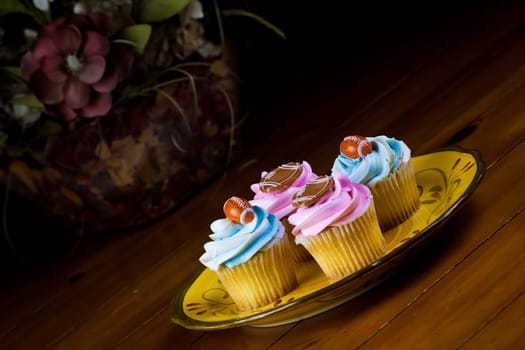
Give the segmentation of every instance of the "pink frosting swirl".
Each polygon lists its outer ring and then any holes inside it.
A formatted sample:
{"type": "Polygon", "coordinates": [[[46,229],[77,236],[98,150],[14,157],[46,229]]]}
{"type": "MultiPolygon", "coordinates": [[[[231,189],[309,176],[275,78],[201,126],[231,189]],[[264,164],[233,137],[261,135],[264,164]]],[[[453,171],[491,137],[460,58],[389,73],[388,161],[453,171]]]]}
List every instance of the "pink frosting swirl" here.
{"type": "MultiPolygon", "coordinates": [[[[259,183],[253,184],[250,187],[255,194],[253,199],[249,201],[252,206],[256,205],[266,209],[269,212],[273,214],[280,219],[288,215],[296,210],[292,205],[292,198],[299,188],[303,186],[311,180],[316,178],[317,176],[312,170],[311,166],[304,160],[301,165],[302,167],[302,171],[298,178],[289,186],[280,190],[272,192],[263,192],[260,190],[259,183]]],[[[263,177],[269,172],[263,171],[260,177],[263,177]]]]}
{"type": "Polygon", "coordinates": [[[351,182],[347,177],[340,173],[336,172],[332,174],[334,182],[334,186],[332,190],[311,206],[304,208],[300,208],[293,214],[289,216],[288,220],[294,227],[292,231],[293,235],[313,236],[317,235],[327,227],[348,223],[360,216],[367,210],[371,203],[371,192],[366,186],[358,183],[351,182]]]}

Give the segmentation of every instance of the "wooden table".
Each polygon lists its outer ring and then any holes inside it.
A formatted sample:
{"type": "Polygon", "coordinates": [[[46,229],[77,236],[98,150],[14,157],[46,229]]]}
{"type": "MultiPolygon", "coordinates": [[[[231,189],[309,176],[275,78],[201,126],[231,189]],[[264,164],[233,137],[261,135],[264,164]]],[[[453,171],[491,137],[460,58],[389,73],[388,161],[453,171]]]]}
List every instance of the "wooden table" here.
{"type": "MultiPolygon", "coordinates": [[[[248,129],[263,128],[247,140],[240,160],[227,172],[173,212],[153,224],[127,232],[85,237],[56,259],[37,258],[28,263],[4,256],[0,304],[0,348],[5,349],[314,349],[318,348],[337,349],[516,349],[525,347],[525,234],[525,83],[525,1],[490,2],[443,11],[429,20],[417,18],[418,31],[407,23],[367,31],[367,43],[347,44],[330,60],[319,52],[289,68],[278,68],[281,75],[259,87],[248,129]],[[404,140],[416,155],[451,144],[480,151],[488,169],[479,187],[458,212],[388,280],[375,289],[326,313],[287,325],[270,328],[242,327],[210,332],[188,330],[171,322],[170,299],[198,267],[211,220],[221,216],[222,202],[231,195],[250,196],[249,184],[257,180],[261,171],[292,160],[307,160],[319,174],[328,171],[341,139],[348,134],[376,135],[385,134],[404,140]]],[[[305,40],[296,43],[305,50],[305,40]]]]}

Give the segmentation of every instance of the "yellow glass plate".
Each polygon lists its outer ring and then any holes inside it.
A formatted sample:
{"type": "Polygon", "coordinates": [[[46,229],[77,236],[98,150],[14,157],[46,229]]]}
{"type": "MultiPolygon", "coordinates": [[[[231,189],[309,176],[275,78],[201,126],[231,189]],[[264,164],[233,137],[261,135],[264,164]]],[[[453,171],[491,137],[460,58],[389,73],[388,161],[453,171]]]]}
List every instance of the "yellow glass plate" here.
{"type": "Polygon", "coordinates": [[[402,224],[384,233],[388,246],[385,255],[370,265],[340,280],[326,278],[314,261],[301,264],[297,272],[299,283],[298,287],[272,304],[250,311],[239,311],[220,283],[214,272],[204,268],[199,269],[195,275],[175,296],[172,301],[172,321],[189,329],[205,330],[222,329],[245,325],[263,327],[275,326],[297,321],[324,312],[358,296],[386,279],[397,265],[449,218],[473,192],[482,178],[485,168],[484,164],[478,152],[459,148],[446,148],[412,158],[422,205],[412,217],[402,224]]]}

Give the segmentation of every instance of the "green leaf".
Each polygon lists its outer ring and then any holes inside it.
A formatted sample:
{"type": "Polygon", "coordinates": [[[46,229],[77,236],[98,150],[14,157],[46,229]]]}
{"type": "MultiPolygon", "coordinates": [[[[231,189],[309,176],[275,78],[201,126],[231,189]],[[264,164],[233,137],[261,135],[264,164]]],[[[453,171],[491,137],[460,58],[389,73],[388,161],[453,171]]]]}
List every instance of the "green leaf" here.
{"type": "Polygon", "coordinates": [[[240,9],[231,9],[222,11],[223,15],[228,16],[240,16],[250,18],[255,20],[274,32],[282,38],[286,39],[285,33],[276,26],[258,15],[248,11],[240,9]]]}
{"type": "Polygon", "coordinates": [[[38,135],[41,137],[45,137],[58,134],[59,133],[63,130],[63,126],[59,123],[54,121],[48,120],[46,120],[40,127],[38,131],[38,135]]]}
{"type": "Polygon", "coordinates": [[[19,97],[16,97],[11,100],[11,103],[16,104],[25,105],[30,107],[43,109],[45,107],[44,106],[40,100],[33,94],[30,94],[19,97]]]}
{"type": "Polygon", "coordinates": [[[150,23],[159,22],[169,18],[180,12],[185,6],[189,4],[191,0],[141,0],[138,5],[139,21],[142,23],[150,23]]]}
{"type": "Polygon", "coordinates": [[[20,70],[18,67],[11,67],[5,66],[7,67],[0,67],[0,91],[8,91],[10,96],[12,96],[12,90],[14,86],[21,84],[25,84],[25,80],[24,80],[20,70]]]}
{"type": "Polygon", "coordinates": [[[31,15],[33,14],[32,10],[26,6],[19,0],[2,0],[0,4],[0,16],[2,16],[13,13],[23,13],[31,15]]]}
{"type": "Polygon", "coordinates": [[[36,7],[28,5],[29,1],[11,0],[0,0],[0,17],[6,15],[17,13],[23,14],[31,16],[34,20],[43,25],[51,22],[51,18],[49,12],[43,12],[37,9],[36,7]]]}
{"type": "Polygon", "coordinates": [[[137,24],[139,25],[134,25],[126,27],[123,31],[122,34],[123,39],[129,42],[134,46],[134,50],[139,54],[143,54],[145,48],[151,35],[152,29],[151,25],[147,24],[137,24]]]}
{"type": "Polygon", "coordinates": [[[12,75],[17,77],[18,78],[23,79],[23,76],[20,67],[14,66],[3,66],[5,67],[0,67],[3,70],[12,75]]]}

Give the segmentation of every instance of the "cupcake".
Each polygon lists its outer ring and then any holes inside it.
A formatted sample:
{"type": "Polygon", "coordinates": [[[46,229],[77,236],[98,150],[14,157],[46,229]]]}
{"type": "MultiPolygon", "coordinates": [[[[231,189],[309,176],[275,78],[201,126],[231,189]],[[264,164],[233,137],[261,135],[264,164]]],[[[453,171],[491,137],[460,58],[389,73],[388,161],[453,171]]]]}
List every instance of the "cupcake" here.
{"type": "Polygon", "coordinates": [[[260,182],[251,185],[251,189],[254,193],[254,197],[250,202],[251,205],[256,205],[264,208],[271,213],[278,217],[284,225],[287,237],[292,241],[294,258],[298,263],[312,258],[302,246],[298,246],[293,243],[293,237],[291,234],[291,227],[286,218],[297,209],[292,204],[292,198],[297,191],[309,181],[317,177],[312,171],[311,167],[305,160],[302,163],[294,162],[283,164],[274,169],[269,172],[262,172],[260,182]]]}
{"type": "Polygon", "coordinates": [[[311,181],[294,195],[293,204],[299,209],[289,217],[290,223],[294,226],[292,232],[295,236],[295,242],[305,247],[328,277],[336,279],[347,276],[358,270],[371,264],[383,255],[386,249],[386,244],[377,219],[372,195],[369,189],[364,185],[352,182],[342,174],[336,172],[329,176],[323,176],[311,181]]]}
{"type": "Polygon", "coordinates": [[[224,287],[240,310],[250,310],[270,303],[278,299],[296,287],[297,283],[295,269],[290,267],[290,243],[284,234],[284,228],[276,216],[258,206],[251,206],[247,200],[237,197],[232,197],[226,201],[223,208],[226,217],[213,221],[210,227],[213,233],[209,237],[213,240],[204,244],[205,253],[199,259],[206,267],[215,272],[224,287]]]}
{"type": "Polygon", "coordinates": [[[411,151],[404,142],[384,136],[370,137],[365,138],[361,136],[348,136],[340,143],[340,153],[333,164],[332,172],[339,172],[344,174],[353,182],[364,184],[369,187],[372,193],[379,222],[382,230],[386,231],[400,224],[409,218],[420,207],[420,200],[413,168],[411,161],[411,151]]]}

